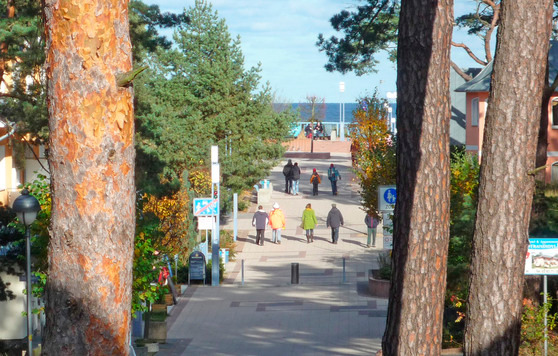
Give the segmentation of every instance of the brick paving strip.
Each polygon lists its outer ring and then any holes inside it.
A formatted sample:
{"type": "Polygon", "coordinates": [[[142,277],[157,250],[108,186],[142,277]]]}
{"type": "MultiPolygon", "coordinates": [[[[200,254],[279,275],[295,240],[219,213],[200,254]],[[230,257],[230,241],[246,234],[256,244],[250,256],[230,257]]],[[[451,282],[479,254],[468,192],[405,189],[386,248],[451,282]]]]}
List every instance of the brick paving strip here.
{"type": "Polygon", "coordinates": [[[286,259],[301,258],[305,258],[306,256],[306,251],[301,251],[297,254],[293,255],[280,255],[266,256],[262,256],[259,261],[262,262],[266,262],[270,259],[286,259]]]}
{"type": "MultiPolygon", "coordinates": [[[[382,247],[382,234],[378,234],[379,246],[375,249],[365,248],[366,230],[358,192],[359,187],[350,166],[350,155],[332,155],[329,159],[292,159],[301,166],[300,196],[294,196],[283,193],[284,181],[282,169],[286,159],[273,169],[268,179],[272,182],[274,189],[271,201],[262,203],[264,210],[268,212],[276,201],[285,213],[286,221],[282,244],[271,244],[271,231],[266,230],[264,246],[255,245],[255,230],[251,224],[256,205],[252,204],[247,212],[238,215],[237,228],[236,259],[226,264],[225,280],[220,287],[190,286],[168,318],[168,342],[160,346],[160,355],[252,355],[283,356],[344,355],[370,355],[380,349],[387,311],[387,300],[370,297],[368,292],[367,271],[377,267],[377,257],[382,247]],[[337,166],[343,178],[339,185],[339,196],[332,196],[327,179],[320,187],[320,195],[313,198],[308,178],[315,167],[323,176],[332,162],[337,166]],[[326,227],[325,220],[332,203],[336,203],[345,217],[345,224],[339,233],[339,244],[331,245],[330,230],[326,227]],[[299,222],[306,203],[311,203],[318,219],[318,225],[315,231],[315,243],[307,244],[299,222]],[[293,270],[290,262],[300,262],[300,285],[291,285],[289,275],[293,270]],[[243,285],[241,284],[242,260],[246,272],[243,285]]],[[[227,221],[221,228],[232,230],[232,221],[227,221]]]]}

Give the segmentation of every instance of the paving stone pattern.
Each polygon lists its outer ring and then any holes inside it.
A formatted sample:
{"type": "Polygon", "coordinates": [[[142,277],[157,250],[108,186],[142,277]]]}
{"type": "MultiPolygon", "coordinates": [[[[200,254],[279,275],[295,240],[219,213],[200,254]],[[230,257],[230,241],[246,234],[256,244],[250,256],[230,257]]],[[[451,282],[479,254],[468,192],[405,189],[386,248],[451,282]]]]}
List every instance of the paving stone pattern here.
{"type": "MultiPolygon", "coordinates": [[[[277,202],[286,215],[286,228],[282,233],[281,245],[271,243],[271,230],[266,230],[264,247],[255,244],[255,230],[250,224],[256,207],[252,206],[248,213],[239,213],[239,234],[237,259],[228,263],[226,281],[220,287],[202,286],[190,286],[169,318],[168,343],[160,346],[160,355],[371,355],[380,349],[387,311],[387,300],[370,297],[367,290],[367,271],[377,266],[377,256],[382,250],[382,235],[378,233],[376,249],[366,248],[366,227],[364,223],[364,213],[359,206],[358,186],[351,171],[350,154],[332,154],[328,160],[309,158],[290,158],[302,168],[300,195],[294,196],[284,193],[284,179],[281,172],[286,159],[274,168],[270,176],[274,189],[271,203],[263,208],[270,212],[272,203],[277,202]],[[338,245],[331,244],[331,231],[326,227],[325,222],[332,203],[336,203],[345,218],[345,226],[341,228],[338,245]],[[311,203],[319,222],[315,232],[314,243],[308,244],[300,226],[302,213],[307,203],[311,203]],[[343,179],[338,183],[339,195],[333,197],[326,170],[334,162],[343,179]],[[309,179],[314,167],[322,176],[319,196],[313,196],[309,179]],[[299,285],[291,285],[291,263],[299,263],[299,285]],[[244,285],[242,281],[242,260],[244,260],[244,285]],[[346,262],[343,274],[343,258],[346,262]]],[[[232,221],[228,221],[223,228],[233,230],[232,221]]]]}

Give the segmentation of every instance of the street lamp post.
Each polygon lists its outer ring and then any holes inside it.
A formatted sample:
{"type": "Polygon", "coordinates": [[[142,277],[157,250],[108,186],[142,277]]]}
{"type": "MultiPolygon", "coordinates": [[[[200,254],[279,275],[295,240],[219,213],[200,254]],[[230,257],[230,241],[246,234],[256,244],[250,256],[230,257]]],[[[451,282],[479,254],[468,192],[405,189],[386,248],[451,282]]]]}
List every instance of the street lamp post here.
{"type": "MultiPolygon", "coordinates": [[[[342,99],[341,99],[340,106],[340,141],[344,141],[345,139],[344,131],[345,117],[345,105],[342,99]]],[[[343,94],[345,90],[345,83],[340,81],[339,86],[340,93],[343,94]]],[[[341,96],[341,97],[342,98],[342,94],[341,96]]]]}
{"type": "Polygon", "coordinates": [[[12,207],[20,222],[25,225],[26,247],[26,254],[27,268],[26,272],[27,280],[27,329],[28,349],[27,354],[32,356],[32,317],[31,302],[32,294],[31,271],[31,264],[30,235],[29,226],[35,221],[37,214],[40,210],[40,205],[37,199],[29,194],[28,190],[24,189],[19,197],[14,202],[12,207]]]}

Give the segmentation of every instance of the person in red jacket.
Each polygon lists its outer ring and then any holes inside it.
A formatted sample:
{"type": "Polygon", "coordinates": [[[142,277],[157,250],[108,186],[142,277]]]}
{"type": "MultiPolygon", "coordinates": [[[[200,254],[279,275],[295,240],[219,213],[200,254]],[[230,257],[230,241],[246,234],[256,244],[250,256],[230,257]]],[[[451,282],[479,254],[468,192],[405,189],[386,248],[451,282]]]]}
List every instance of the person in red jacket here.
{"type": "Polygon", "coordinates": [[[269,215],[269,223],[272,229],[272,242],[274,243],[281,244],[281,229],[285,229],[285,217],[277,202],[273,203],[273,209],[269,215]]]}

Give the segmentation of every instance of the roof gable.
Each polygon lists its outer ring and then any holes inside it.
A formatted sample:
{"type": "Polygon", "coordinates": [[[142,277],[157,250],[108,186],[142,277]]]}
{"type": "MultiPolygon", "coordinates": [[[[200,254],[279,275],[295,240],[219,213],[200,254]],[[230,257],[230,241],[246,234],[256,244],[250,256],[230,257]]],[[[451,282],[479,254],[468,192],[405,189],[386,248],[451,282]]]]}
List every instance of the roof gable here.
{"type": "MultiPolygon", "coordinates": [[[[480,73],[471,80],[467,82],[455,89],[456,92],[489,92],[490,88],[490,84],[493,66],[493,61],[491,61],[480,73]]],[[[558,41],[551,41],[548,55],[549,65],[549,84],[550,86],[558,74],[558,41]]]]}

